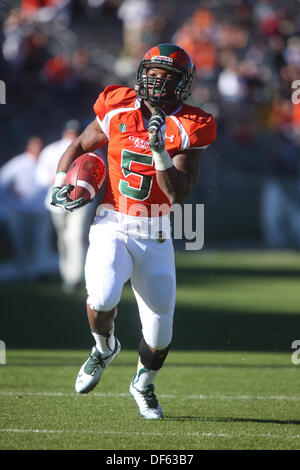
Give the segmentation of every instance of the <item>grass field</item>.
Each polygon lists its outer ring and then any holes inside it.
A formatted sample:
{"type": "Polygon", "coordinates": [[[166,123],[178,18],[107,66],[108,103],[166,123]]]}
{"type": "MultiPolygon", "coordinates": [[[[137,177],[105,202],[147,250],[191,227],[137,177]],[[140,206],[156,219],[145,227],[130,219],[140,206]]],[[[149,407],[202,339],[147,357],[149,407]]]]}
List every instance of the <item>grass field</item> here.
{"type": "Polygon", "coordinates": [[[140,334],[136,308],[129,286],[125,287],[117,321],[117,334],[124,349],[105,373],[98,387],[88,395],[77,395],[74,391],[74,383],[79,367],[85,359],[92,344],[84,312],[84,291],[68,296],[61,291],[57,279],[44,283],[19,283],[0,286],[1,304],[0,337],[7,345],[6,364],[0,366],[0,449],[82,449],[125,450],[272,449],[300,449],[300,418],[299,365],[292,363],[292,342],[300,337],[300,255],[295,253],[253,252],[204,252],[200,255],[177,255],[178,290],[173,348],[168,357],[163,371],[156,380],[156,390],[164,410],[165,419],[156,423],[142,420],[128,390],[137,362],[136,348],[140,334]]]}

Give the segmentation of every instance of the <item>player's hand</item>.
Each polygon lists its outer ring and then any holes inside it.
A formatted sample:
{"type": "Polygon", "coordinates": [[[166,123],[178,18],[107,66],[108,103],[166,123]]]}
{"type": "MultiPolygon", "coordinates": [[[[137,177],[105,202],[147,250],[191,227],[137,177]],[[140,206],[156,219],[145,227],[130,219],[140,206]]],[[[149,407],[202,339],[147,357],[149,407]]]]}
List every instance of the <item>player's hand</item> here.
{"type": "Polygon", "coordinates": [[[51,205],[62,208],[64,211],[71,212],[76,209],[85,205],[91,201],[86,200],[82,197],[73,201],[69,196],[70,193],[73,189],[75,187],[70,184],[61,187],[63,188],[57,187],[52,188],[52,198],[51,205]]]}
{"type": "Polygon", "coordinates": [[[166,119],[166,114],[160,109],[156,107],[152,113],[152,115],[149,121],[148,131],[149,135],[149,143],[151,151],[160,152],[165,148],[166,119]]]}
{"type": "Polygon", "coordinates": [[[81,197],[77,199],[73,201],[74,200],[69,200],[65,205],[65,210],[68,211],[72,212],[73,210],[84,206],[92,201],[91,199],[89,200],[85,199],[82,197],[81,197]]]}

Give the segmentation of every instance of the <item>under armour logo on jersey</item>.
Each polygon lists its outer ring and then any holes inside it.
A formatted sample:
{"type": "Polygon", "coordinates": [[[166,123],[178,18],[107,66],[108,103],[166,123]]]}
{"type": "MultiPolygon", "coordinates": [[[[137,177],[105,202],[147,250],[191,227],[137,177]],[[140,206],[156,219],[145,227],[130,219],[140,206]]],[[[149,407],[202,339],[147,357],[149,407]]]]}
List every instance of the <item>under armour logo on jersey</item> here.
{"type": "Polygon", "coordinates": [[[171,136],[167,136],[166,134],[165,138],[169,140],[170,140],[171,143],[173,143],[175,138],[175,136],[173,133],[171,136]]]}

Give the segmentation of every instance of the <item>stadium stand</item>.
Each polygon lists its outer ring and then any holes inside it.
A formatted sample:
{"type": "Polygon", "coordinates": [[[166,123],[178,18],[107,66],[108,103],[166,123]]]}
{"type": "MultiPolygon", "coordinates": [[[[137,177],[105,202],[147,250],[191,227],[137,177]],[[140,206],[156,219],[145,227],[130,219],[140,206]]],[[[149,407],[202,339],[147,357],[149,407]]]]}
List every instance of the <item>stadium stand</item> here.
{"type": "Polygon", "coordinates": [[[184,1],[184,10],[180,1],[143,1],[143,27],[136,31],[126,31],[126,24],[134,11],[139,17],[134,0],[25,0],[1,1],[0,12],[3,26],[0,38],[0,77],[7,85],[7,105],[0,106],[1,130],[1,165],[17,153],[29,135],[40,134],[46,143],[56,138],[62,123],[71,117],[79,119],[84,126],[93,118],[92,105],[101,89],[108,84],[115,83],[133,85],[137,63],[142,54],[151,44],[159,42],[175,42],[190,52],[197,67],[192,101],[215,115],[218,121],[218,138],[203,160],[203,169],[196,198],[206,205],[207,243],[252,244],[262,243],[269,247],[300,246],[300,231],[295,221],[299,214],[299,167],[298,158],[300,141],[299,120],[299,104],[292,101],[292,85],[300,76],[300,5],[298,1],[269,0],[259,1],[240,0],[184,1]],[[279,243],[269,235],[270,231],[281,231],[283,226],[284,233],[279,243]],[[128,50],[129,34],[134,34],[139,47],[128,50]],[[271,213],[271,223],[265,216],[271,213]],[[280,208],[276,202],[279,197],[280,208]]]}

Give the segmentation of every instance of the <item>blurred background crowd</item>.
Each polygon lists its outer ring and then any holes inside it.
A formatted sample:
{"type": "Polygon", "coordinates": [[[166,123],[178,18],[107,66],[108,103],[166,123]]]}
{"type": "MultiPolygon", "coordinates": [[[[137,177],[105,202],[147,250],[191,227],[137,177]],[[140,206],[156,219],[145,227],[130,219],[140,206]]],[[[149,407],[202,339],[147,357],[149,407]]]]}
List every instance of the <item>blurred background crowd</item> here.
{"type": "MultiPolygon", "coordinates": [[[[172,42],[184,48],[191,56],[197,69],[189,103],[199,106],[214,115],[218,124],[218,139],[204,154],[200,181],[189,201],[205,204],[205,247],[300,249],[300,103],[300,1],[296,0],[198,0],[67,0],[0,0],[1,29],[0,34],[0,78],[6,85],[6,104],[0,105],[1,134],[0,169],[0,259],[8,258],[10,253],[18,251],[18,242],[12,242],[22,230],[9,221],[12,210],[25,211],[28,222],[32,198],[41,202],[48,183],[34,189],[29,196],[20,181],[30,180],[28,165],[13,162],[14,157],[29,157],[36,167],[50,144],[62,140],[65,129],[84,127],[94,118],[92,106],[101,90],[109,84],[134,85],[137,67],[146,50],[160,42],[172,42]],[[22,175],[16,176],[18,167],[22,175]]],[[[34,272],[57,269],[52,242],[55,226],[44,204],[35,210],[41,217],[50,241],[46,247],[34,241],[34,247],[46,253],[44,261],[34,272]]],[[[9,277],[9,271],[0,270],[0,280],[9,277]]],[[[177,250],[183,247],[178,240],[177,250]]]]}

